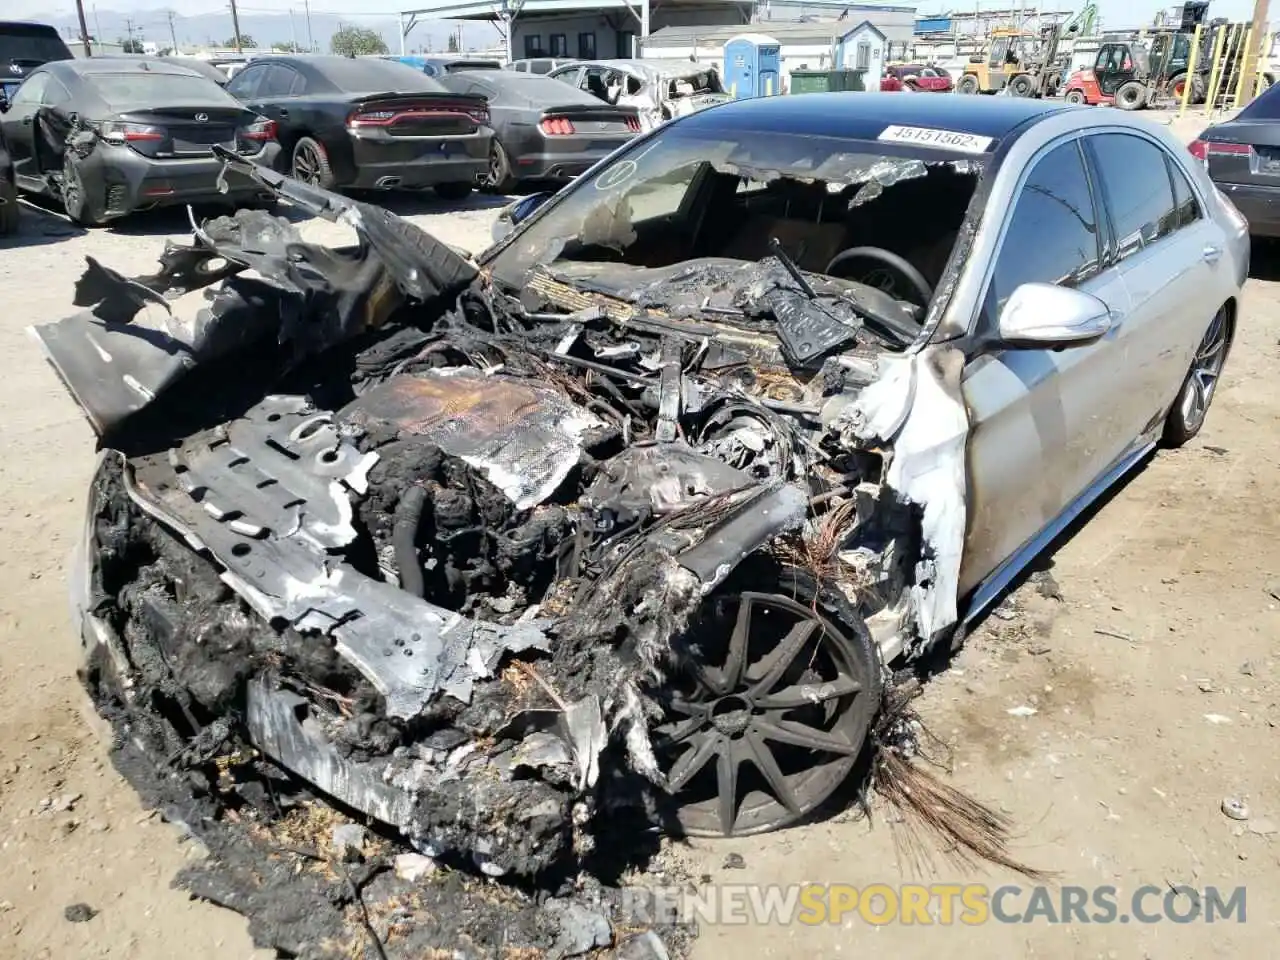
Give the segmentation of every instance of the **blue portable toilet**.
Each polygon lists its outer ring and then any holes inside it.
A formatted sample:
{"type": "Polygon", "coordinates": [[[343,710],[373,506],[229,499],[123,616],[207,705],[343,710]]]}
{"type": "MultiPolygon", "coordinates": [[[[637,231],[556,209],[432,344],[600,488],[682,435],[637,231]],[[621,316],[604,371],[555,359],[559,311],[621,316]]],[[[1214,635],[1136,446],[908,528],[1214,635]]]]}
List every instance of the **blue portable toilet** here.
{"type": "Polygon", "coordinates": [[[729,39],[725,45],[722,83],[739,98],[774,95],[781,93],[781,68],[780,45],[776,39],[762,34],[742,34],[729,39]]]}

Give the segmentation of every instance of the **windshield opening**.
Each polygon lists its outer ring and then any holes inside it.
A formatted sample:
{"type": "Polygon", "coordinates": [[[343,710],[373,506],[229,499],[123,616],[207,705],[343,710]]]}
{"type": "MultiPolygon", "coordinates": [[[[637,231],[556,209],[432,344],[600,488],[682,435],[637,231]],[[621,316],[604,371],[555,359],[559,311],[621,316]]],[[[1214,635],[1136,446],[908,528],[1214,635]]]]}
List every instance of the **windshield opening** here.
{"type": "Polygon", "coordinates": [[[581,183],[529,224],[492,261],[494,279],[513,291],[521,288],[533,268],[584,275],[578,264],[612,264],[651,269],[708,259],[752,264],[773,256],[775,238],[800,270],[868,284],[923,309],[928,305],[900,272],[866,257],[836,261],[840,253],[872,246],[906,261],[933,290],[939,284],[986,159],[899,144],[770,133],[767,137],[716,134],[690,135],[675,128],[623,155],[581,183]]]}
{"type": "Polygon", "coordinates": [[[118,111],[178,104],[240,106],[235,100],[213,81],[202,76],[154,71],[138,71],[129,73],[92,75],[90,81],[97,92],[110,107],[118,111]]]}

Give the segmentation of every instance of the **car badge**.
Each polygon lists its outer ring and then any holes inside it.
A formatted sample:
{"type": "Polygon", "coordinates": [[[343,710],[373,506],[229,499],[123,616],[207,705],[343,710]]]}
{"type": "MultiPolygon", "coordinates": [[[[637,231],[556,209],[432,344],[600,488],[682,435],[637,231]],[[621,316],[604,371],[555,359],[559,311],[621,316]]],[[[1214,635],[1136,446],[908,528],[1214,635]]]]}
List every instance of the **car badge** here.
{"type": "Polygon", "coordinates": [[[23,69],[21,65],[17,64],[10,64],[9,70],[11,74],[20,75],[23,73],[23,69]]]}
{"type": "Polygon", "coordinates": [[[209,120],[208,114],[204,113],[198,113],[194,115],[194,120],[198,122],[205,122],[209,120]]]}

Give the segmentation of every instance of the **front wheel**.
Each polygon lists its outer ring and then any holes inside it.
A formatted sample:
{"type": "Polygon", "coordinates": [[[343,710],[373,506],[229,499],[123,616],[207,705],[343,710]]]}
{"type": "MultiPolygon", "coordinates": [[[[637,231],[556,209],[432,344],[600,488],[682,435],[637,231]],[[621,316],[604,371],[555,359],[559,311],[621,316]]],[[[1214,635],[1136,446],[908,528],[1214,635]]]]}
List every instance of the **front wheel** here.
{"type": "Polygon", "coordinates": [[[1136,81],[1130,81],[1120,86],[1115,95],[1115,104],[1120,110],[1131,111],[1145,107],[1146,97],[1146,88],[1140,83],[1136,81]]]}
{"type": "Polygon", "coordinates": [[[1162,439],[1166,446],[1177,447],[1184,445],[1200,431],[1213,398],[1233,337],[1232,323],[1225,308],[1215,315],[1198,347],[1182,389],[1167,416],[1162,439]]]}
{"type": "Polygon", "coordinates": [[[1074,89],[1067,92],[1065,99],[1066,103],[1077,105],[1082,105],[1086,103],[1086,97],[1082,90],[1074,89]]]}
{"type": "Polygon", "coordinates": [[[1034,83],[1029,75],[1023,74],[1013,77],[1009,82],[1008,87],[1008,91],[1011,96],[1022,97],[1024,98],[1032,96],[1034,89],[1034,83]]]}
{"type": "Polygon", "coordinates": [[[660,694],[667,720],[654,729],[654,745],[680,825],[691,836],[741,836],[774,830],[805,817],[824,803],[849,775],[861,751],[880,704],[880,660],[864,622],[842,594],[803,572],[749,561],[706,599],[678,646],[686,659],[683,674],[660,694]]]}
{"type": "Polygon", "coordinates": [[[962,94],[970,95],[978,93],[980,89],[979,81],[976,75],[970,74],[966,74],[961,78],[956,87],[956,92],[962,94]]]}

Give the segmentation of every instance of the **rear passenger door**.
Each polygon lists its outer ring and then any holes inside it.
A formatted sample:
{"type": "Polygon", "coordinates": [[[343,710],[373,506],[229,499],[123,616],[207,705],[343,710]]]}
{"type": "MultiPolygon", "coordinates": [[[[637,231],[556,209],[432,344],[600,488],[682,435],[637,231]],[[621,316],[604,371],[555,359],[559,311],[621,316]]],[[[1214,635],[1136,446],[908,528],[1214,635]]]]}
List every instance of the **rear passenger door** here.
{"type": "MultiPolygon", "coordinates": [[[[970,418],[968,446],[969,512],[960,579],[961,595],[969,592],[1063,512],[1130,446],[1123,354],[1112,332],[1092,344],[1059,350],[986,347],[966,365],[961,386],[970,418]]],[[[1107,304],[1115,330],[1123,329],[1128,317],[1128,292],[1117,270],[1107,264],[1103,214],[1088,174],[1080,141],[1073,138],[1044,148],[1031,163],[1014,197],[989,279],[976,333],[994,337],[1004,304],[1019,285],[1030,282],[1054,283],[1086,291],[1107,304]]]]}
{"type": "Polygon", "coordinates": [[[1216,222],[1206,216],[1197,196],[1176,162],[1162,146],[1138,133],[1107,132],[1085,137],[1086,149],[1107,210],[1113,236],[1114,259],[1131,301],[1130,315],[1118,333],[1125,353],[1129,431],[1134,438],[1150,427],[1174,399],[1190,365],[1193,352],[1222,302],[1220,271],[1231,269],[1221,259],[1227,238],[1216,222]]]}

